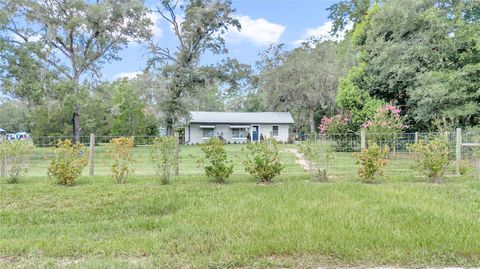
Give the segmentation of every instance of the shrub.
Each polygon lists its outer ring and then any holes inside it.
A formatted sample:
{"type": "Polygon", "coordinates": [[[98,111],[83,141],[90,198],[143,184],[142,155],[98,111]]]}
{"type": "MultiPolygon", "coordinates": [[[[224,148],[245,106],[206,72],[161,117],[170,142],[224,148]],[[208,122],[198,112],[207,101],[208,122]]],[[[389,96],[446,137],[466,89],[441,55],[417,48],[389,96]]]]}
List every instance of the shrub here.
{"type": "Polygon", "coordinates": [[[386,159],[385,159],[389,152],[389,147],[385,146],[381,147],[373,141],[369,141],[369,145],[368,148],[362,149],[359,155],[357,164],[361,164],[358,170],[359,177],[366,183],[374,183],[380,180],[383,173],[382,169],[387,163],[386,159]]]}
{"type": "Polygon", "coordinates": [[[70,186],[75,184],[75,180],[81,175],[82,169],[86,166],[87,162],[87,158],[84,154],[84,145],[79,143],[75,144],[72,144],[71,140],[67,139],[68,140],[59,141],[57,144],[57,148],[55,152],[55,156],[53,160],[52,160],[48,169],[48,177],[56,179],[58,184],[70,186]]]}
{"type": "Polygon", "coordinates": [[[330,163],[333,158],[333,152],[331,143],[323,140],[316,141],[308,140],[302,144],[301,143],[300,149],[306,160],[308,165],[308,169],[312,176],[315,180],[323,182],[328,180],[328,172],[330,167],[330,163]]]}
{"type": "Polygon", "coordinates": [[[233,166],[232,161],[227,160],[227,156],[224,147],[224,143],[218,138],[210,138],[208,141],[200,145],[202,151],[204,155],[203,157],[198,159],[198,164],[203,166],[205,171],[206,176],[216,183],[225,183],[228,178],[233,172],[233,166]]]}
{"type": "Polygon", "coordinates": [[[160,179],[162,184],[167,184],[170,182],[171,170],[177,160],[176,161],[175,154],[176,144],[177,142],[175,136],[165,136],[160,138],[156,138],[152,141],[152,145],[150,147],[150,159],[155,167],[156,176],[160,179]]]}
{"type": "Polygon", "coordinates": [[[32,152],[33,152],[34,148],[32,141],[28,140],[16,140],[18,141],[5,142],[0,144],[0,165],[4,176],[7,183],[17,183],[21,176],[27,172],[27,170],[32,152]]]}
{"type": "Polygon", "coordinates": [[[132,162],[134,161],[132,155],[132,151],[134,144],[134,137],[120,137],[112,139],[107,149],[107,155],[111,161],[111,172],[110,174],[115,181],[120,184],[125,182],[130,174],[134,172],[131,166],[132,162]]]}
{"type": "Polygon", "coordinates": [[[449,158],[448,143],[444,140],[438,138],[431,141],[426,141],[422,140],[415,144],[410,144],[408,147],[409,150],[414,153],[414,157],[416,162],[415,168],[421,173],[425,174],[431,182],[437,182],[441,181],[448,167],[449,162],[449,158]]]}
{"type": "Polygon", "coordinates": [[[261,182],[270,183],[275,176],[279,175],[283,167],[283,166],[279,159],[278,155],[278,151],[277,142],[273,139],[270,138],[265,140],[258,143],[251,143],[247,145],[246,150],[246,159],[244,162],[246,172],[250,173],[252,175],[261,181],[261,182]]]}
{"type": "Polygon", "coordinates": [[[465,175],[469,174],[473,172],[475,168],[470,161],[466,160],[461,160],[459,168],[460,175],[465,175]]]}
{"type": "Polygon", "coordinates": [[[332,145],[333,150],[337,152],[351,152],[355,146],[352,142],[351,136],[352,132],[350,128],[350,119],[348,114],[344,115],[339,114],[333,117],[326,117],[322,118],[321,123],[319,127],[320,134],[325,138],[332,139],[336,141],[336,143],[332,145]]]}
{"type": "Polygon", "coordinates": [[[320,134],[326,135],[331,134],[337,135],[339,134],[348,133],[349,131],[348,125],[349,121],[349,117],[345,116],[339,114],[333,117],[324,117],[321,119],[321,123],[319,127],[320,134]]]}
{"type": "Polygon", "coordinates": [[[386,105],[378,109],[372,119],[364,123],[361,128],[365,130],[369,141],[370,140],[377,143],[384,141],[387,142],[391,142],[395,139],[395,135],[405,128],[405,125],[404,125],[400,115],[401,110],[397,107],[392,105],[386,105]]]}

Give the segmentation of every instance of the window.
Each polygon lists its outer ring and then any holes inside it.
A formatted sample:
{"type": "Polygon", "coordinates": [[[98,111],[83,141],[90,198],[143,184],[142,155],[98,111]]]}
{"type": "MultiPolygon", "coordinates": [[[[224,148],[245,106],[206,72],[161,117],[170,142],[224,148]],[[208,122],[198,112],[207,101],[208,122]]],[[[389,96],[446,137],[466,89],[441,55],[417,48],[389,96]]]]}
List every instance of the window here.
{"type": "Polygon", "coordinates": [[[203,133],[203,138],[210,138],[214,136],[214,128],[204,128],[202,129],[203,133]]]}
{"type": "Polygon", "coordinates": [[[247,128],[231,128],[232,139],[245,139],[247,138],[248,130],[247,128]]]}
{"type": "Polygon", "coordinates": [[[278,137],[279,135],[279,126],[273,126],[272,129],[273,135],[274,137],[278,137]]]}

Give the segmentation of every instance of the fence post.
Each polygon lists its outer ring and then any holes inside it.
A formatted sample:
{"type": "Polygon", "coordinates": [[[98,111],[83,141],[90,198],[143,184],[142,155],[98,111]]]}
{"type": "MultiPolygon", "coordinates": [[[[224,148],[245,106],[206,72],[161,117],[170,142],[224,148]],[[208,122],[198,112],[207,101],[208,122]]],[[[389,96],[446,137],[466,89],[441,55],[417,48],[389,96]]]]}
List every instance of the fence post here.
{"type": "Polygon", "coordinates": [[[393,156],[396,156],[396,133],[394,133],[393,136],[393,156]]]}
{"type": "Polygon", "coordinates": [[[174,164],[175,164],[174,170],[175,176],[178,176],[179,174],[179,133],[177,132],[176,131],[174,135],[175,137],[175,160],[174,164]]]}
{"type": "Polygon", "coordinates": [[[95,134],[91,133],[90,136],[89,146],[90,148],[89,168],[89,176],[94,176],[94,157],[95,139],[95,134]]]}
{"type": "Polygon", "coordinates": [[[361,130],[360,134],[361,136],[361,149],[365,149],[366,147],[366,135],[365,130],[361,130]]]}
{"type": "Polygon", "coordinates": [[[419,141],[419,133],[417,132],[415,132],[414,137],[414,142],[416,145],[419,141]]]}
{"type": "Polygon", "coordinates": [[[462,137],[462,130],[461,128],[457,128],[456,131],[456,175],[458,176],[460,175],[460,171],[461,157],[462,137]]]}
{"type": "MultiPolygon", "coordinates": [[[[6,161],[6,157],[3,153],[0,157],[1,158],[0,169],[0,175],[3,179],[6,175],[6,169],[7,171],[6,165],[7,167],[6,161]]],[[[7,143],[6,136],[0,136],[0,144],[7,143]]]]}

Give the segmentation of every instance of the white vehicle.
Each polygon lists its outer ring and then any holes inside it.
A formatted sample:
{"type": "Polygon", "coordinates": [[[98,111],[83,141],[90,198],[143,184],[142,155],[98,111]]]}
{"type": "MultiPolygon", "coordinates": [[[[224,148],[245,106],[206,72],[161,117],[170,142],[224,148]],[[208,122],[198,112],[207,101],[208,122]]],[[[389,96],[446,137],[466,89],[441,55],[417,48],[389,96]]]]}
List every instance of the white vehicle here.
{"type": "Polygon", "coordinates": [[[15,140],[26,140],[30,139],[30,135],[26,132],[18,132],[16,133],[15,134],[15,140]]]}

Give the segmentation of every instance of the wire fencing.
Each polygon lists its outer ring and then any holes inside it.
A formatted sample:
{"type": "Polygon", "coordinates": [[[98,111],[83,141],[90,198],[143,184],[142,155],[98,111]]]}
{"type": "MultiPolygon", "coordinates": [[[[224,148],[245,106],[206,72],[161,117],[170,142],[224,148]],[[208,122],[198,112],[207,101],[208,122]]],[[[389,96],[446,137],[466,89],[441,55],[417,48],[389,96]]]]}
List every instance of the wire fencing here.
{"type": "MultiPolygon", "coordinates": [[[[356,177],[358,169],[358,156],[362,149],[366,147],[373,141],[382,146],[388,146],[390,150],[387,159],[388,164],[385,168],[384,174],[390,177],[402,177],[417,176],[417,172],[413,168],[416,163],[414,154],[410,152],[408,146],[423,140],[431,140],[439,137],[448,143],[450,164],[447,174],[453,175],[473,172],[480,176],[480,132],[464,132],[456,130],[456,132],[392,133],[351,133],[320,135],[304,135],[295,143],[301,143],[307,139],[328,141],[332,145],[333,159],[330,165],[330,174],[340,177],[356,177]]],[[[31,167],[28,175],[37,176],[45,176],[51,160],[54,156],[56,143],[60,140],[71,139],[71,137],[48,137],[31,137],[36,148],[31,159],[31,167]]],[[[133,151],[135,161],[134,165],[135,175],[155,175],[149,157],[151,142],[159,136],[134,136],[135,144],[133,151]]],[[[95,136],[93,148],[95,153],[93,162],[95,166],[95,175],[109,175],[109,162],[106,152],[106,147],[113,138],[117,138],[122,136],[95,136]]],[[[202,170],[196,167],[196,161],[191,155],[199,153],[198,146],[183,146],[180,155],[180,174],[202,174],[202,170]]],[[[237,172],[242,173],[240,151],[241,145],[232,145],[227,147],[227,153],[238,167],[237,172]]],[[[85,145],[85,150],[81,153],[90,158],[90,136],[81,136],[79,141],[85,145]]],[[[286,170],[294,173],[302,173],[302,169],[290,167],[286,170]]],[[[84,175],[88,175],[88,169],[84,170],[84,175]]],[[[290,155],[285,157],[296,159],[290,155]]],[[[293,161],[293,165],[300,166],[293,161]]]]}
{"type": "Polygon", "coordinates": [[[419,176],[418,171],[414,168],[417,164],[414,153],[409,150],[409,146],[423,141],[430,141],[436,139],[440,139],[448,144],[448,153],[449,163],[447,175],[457,175],[475,172],[480,177],[480,132],[462,132],[459,128],[454,132],[450,131],[442,132],[422,132],[400,133],[368,133],[362,132],[354,133],[332,134],[319,134],[296,136],[302,138],[296,143],[301,143],[306,140],[322,140],[328,142],[332,147],[334,159],[330,165],[332,175],[356,176],[358,168],[357,160],[362,148],[368,147],[370,143],[374,142],[380,146],[388,146],[389,152],[384,174],[390,177],[400,177],[419,176]]]}

